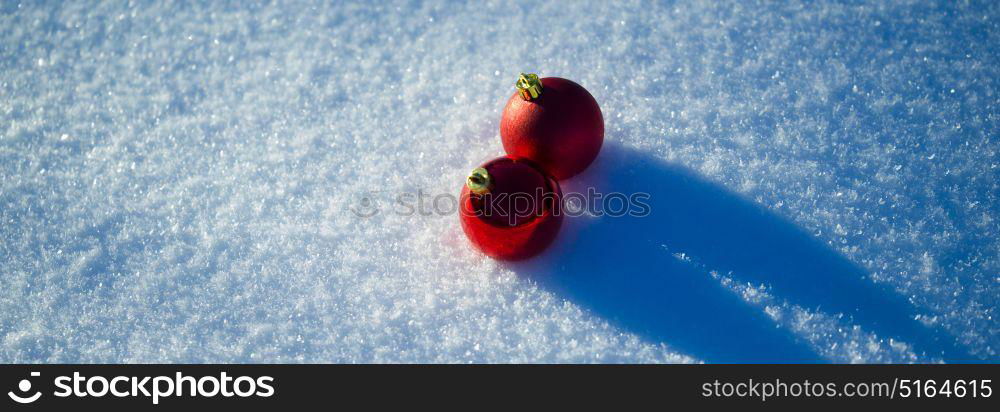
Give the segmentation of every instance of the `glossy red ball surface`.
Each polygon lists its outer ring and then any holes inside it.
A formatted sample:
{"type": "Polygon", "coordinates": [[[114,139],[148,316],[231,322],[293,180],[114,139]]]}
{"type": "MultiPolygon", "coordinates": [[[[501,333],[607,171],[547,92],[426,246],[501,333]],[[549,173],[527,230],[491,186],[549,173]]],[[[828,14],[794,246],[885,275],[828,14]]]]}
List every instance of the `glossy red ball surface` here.
{"type": "Polygon", "coordinates": [[[474,246],[490,257],[503,260],[518,260],[530,258],[543,251],[554,239],[562,223],[561,204],[561,191],[558,182],[530,161],[508,157],[502,157],[490,161],[480,166],[488,171],[492,182],[489,192],[482,194],[474,193],[464,184],[460,196],[460,220],[464,231],[474,246]]]}
{"type": "Polygon", "coordinates": [[[597,156],[603,143],[604,133],[604,121],[599,105],[590,93],[579,84],[563,78],[548,77],[541,79],[542,89],[540,96],[529,101],[516,92],[509,99],[502,115],[500,129],[503,145],[508,155],[532,160],[557,179],[562,180],[578,174],[589,166],[597,156]]]}

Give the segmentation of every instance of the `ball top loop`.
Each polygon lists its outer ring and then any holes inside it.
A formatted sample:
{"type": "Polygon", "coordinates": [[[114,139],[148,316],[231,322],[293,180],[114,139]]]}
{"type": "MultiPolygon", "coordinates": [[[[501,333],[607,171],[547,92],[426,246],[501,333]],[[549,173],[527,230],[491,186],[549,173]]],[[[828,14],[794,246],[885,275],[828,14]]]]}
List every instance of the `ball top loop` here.
{"type": "Polygon", "coordinates": [[[530,101],[539,97],[542,91],[542,85],[537,74],[531,73],[527,74],[521,73],[515,85],[519,93],[524,100],[530,101]]]}
{"type": "Polygon", "coordinates": [[[467,185],[471,192],[475,194],[481,195],[489,192],[490,186],[493,184],[492,179],[488,172],[485,168],[480,167],[473,170],[467,178],[467,185]]]}

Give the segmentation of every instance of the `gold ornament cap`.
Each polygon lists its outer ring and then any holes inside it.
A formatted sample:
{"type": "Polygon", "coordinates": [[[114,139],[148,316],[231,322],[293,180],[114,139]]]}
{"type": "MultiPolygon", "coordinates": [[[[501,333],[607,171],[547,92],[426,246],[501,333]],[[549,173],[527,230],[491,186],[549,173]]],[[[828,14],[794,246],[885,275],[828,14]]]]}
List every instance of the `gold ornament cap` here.
{"type": "Polygon", "coordinates": [[[467,185],[471,192],[478,195],[482,195],[489,192],[492,185],[492,178],[485,168],[480,167],[473,170],[467,178],[467,185]]]}
{"type": "Polygon", "coordinates": [[[515,85],[520,95],[524,100],[529,101],[540,97],[542,90],[542,85],[537,74],[531,73],[527,74],[521,73],[515,85]]]}

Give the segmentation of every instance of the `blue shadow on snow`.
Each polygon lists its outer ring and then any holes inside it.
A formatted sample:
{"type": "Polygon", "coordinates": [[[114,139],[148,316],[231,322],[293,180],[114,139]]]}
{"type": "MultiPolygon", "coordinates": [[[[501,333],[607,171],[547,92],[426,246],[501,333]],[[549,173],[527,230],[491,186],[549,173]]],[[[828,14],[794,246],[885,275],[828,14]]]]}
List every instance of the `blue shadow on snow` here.
{"type": "Polygon", "coordinates": [[[648,341],[665,344],[710,363],[789,363],[826,361],[795,335],[721,285],[707,270],[715,270],[737,281],[768,285],[776,296],[807,308],[848,315],[851,321],[884,338],[893,338],[912,344],[917,353],[952,361],[973,359],[948,334],[928,328],[914,319],[916,312],[905,298],[865,278],[867,272],[785,219],[677,165],[669,164],[648,154],[608,142],[598,160],[585,173],[563,184],[563,193],[585,193],[588,186],[602,193],[649,193],[649,217],[566,217],[561,235],[547,252],[533,259],[510,264],[512,270],[648,341]],[[672,254],[680,252],[695,259],[696,265],[677,258],[672,254]]]}

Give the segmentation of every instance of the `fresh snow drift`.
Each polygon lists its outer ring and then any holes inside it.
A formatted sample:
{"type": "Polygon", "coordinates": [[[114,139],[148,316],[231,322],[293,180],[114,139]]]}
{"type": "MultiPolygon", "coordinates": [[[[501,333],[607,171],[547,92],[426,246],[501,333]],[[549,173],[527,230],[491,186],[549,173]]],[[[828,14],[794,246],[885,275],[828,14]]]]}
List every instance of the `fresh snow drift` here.
{"type": "Polygon", "coordinates": [[[412,2],[384,5],[294,2],[256,5],[95,2],[0,4],[0,362],[886,362],[997,361],[1000,288],[1000,87],[1000,2],[757,3],[753,2],[412,2]],[[563,191],[644,191],[651,194],[649,218],[569,217],[554,246],[536,259],[518,264],[501,264],[474,252],[462,234],[457,216],[420,209],[405,217],[393,201],[402,192],[428,202],[456,195],[470,168],[503,153],[498,134],[500,112],[520,71],[570,78],[590,90],[605,112],[605,149],[588,171],[564,183],[563,191]],[[358,205],[378,211],[360,218],[358,205]]]}

